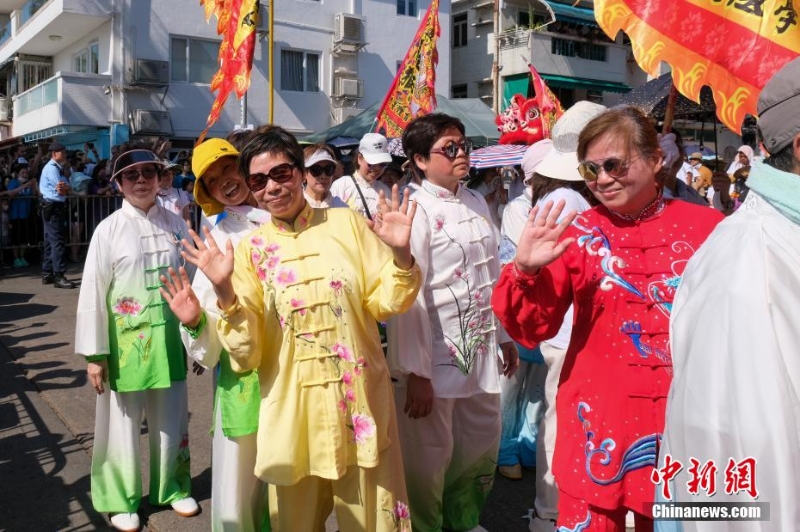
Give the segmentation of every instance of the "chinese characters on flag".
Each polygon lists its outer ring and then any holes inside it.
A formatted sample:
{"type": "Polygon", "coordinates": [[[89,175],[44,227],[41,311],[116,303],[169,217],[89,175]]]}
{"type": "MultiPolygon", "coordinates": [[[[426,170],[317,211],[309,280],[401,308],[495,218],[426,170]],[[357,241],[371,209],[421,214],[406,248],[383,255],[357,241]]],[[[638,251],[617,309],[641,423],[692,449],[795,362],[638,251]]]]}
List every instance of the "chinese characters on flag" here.
{"type": "Polygon", "coordinates": [[[408,123],[417,117],[430,113],[436,108],[435,87],[435,70],[438,59],[436,46],[440,31],[438,15],[439,0],[433,0],[402,62],[395,78],[377,115],[375,131],[380,132],[388,137],[400,137],[408,123]]]}
{"type": "Polygon", "coordinates": [[[660,62],[666,62],[671,66],[674,85],[685,97],[699,102],[701,88],[706,85],[712,89],[719,119],[731,130],[738,132],[746,114],[756,115],[757,100],[763,86],[783,65],[800,55],[800,28],[797,15],[798,4],[796,0],[595,0],[595,16],[600,26],[613,40],[621,29],[630,37],[634,57],[641,68],[654,77],[660,73],[660,62]]]}

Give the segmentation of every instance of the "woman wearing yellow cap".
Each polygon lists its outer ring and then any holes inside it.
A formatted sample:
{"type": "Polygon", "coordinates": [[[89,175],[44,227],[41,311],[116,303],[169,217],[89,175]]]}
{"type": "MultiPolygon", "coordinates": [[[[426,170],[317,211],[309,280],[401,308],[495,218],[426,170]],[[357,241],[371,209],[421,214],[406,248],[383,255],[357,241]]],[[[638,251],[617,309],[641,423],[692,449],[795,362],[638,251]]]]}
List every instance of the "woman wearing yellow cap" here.
{"type": "MultiPolygon", "coordinates": [[[[208,278],[198,270],[189,297],[174,297],[181,286],[190,284],[184,270],[180,276],[171,270],[173,281],[162,292],[183,325],[181,335],[189,354],[206,368],[216,368],[214,411],[212,471],[212,531],[256,532],[269,529],[266,485],[254,475],[260,394],[257,372],[236,373],[232,370],[228,353],[223,348],[216,331],[218,312],[215,295],[208,278]]],[[[217,241],[231,240],[233,245],[269,218],[269,214],[255,207],[255,201],[237,167],[238,151],[226,140],[215,138],[206,141],[195,148],[191,169],[196,177],[194,195],[212,229],[211,233],[217,241]]]]}

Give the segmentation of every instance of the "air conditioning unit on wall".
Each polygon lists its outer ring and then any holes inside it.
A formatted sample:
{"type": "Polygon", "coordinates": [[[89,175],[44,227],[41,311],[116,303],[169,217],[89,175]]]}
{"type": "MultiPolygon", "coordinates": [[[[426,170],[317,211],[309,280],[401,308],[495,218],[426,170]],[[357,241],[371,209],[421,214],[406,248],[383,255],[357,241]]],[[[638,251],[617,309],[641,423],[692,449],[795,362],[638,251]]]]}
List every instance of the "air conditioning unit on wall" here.
{"type": "Polygon", "coordinates": [[[136,109],[131,113],[130,126],[132,134],[143,135],[166,135],[171,136],[173,133],[170,116],[168,112],[142,109],[136,109]]]}
{"type": "Polygon", "coordinates": [[[358,78],[336,77],[335,79],[333,96],[341,98],[358,99],[363,98],[363,80],[358,78]]]}
{"type": "Polygon", "coordinates": [[[137,59],[136,64],[136,68],[134,74],[134,84],[153,85],[167,85],[169,82],[169,63],[166,61],[162,61],[143,59],[137,59]]]}
{"type": "Polygon", "coordinates": [[[335,15],[334,26],[334,43],[364,44],[365,23],[364,19],[355,15],[343,13],[339,13],[335,15]]]}

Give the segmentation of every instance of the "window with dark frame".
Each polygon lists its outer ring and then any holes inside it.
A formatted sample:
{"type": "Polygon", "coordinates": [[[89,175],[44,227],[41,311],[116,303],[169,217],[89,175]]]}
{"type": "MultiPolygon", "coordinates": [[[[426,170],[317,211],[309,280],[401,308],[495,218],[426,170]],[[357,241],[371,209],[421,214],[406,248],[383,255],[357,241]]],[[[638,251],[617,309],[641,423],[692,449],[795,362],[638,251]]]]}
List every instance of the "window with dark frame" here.
{"type": "Polygon", "coordinates": [[[462,47],[467,45],[467,36],[468,22],[467,13],[462,13],[453,16],[453,48],[462,47]]]}

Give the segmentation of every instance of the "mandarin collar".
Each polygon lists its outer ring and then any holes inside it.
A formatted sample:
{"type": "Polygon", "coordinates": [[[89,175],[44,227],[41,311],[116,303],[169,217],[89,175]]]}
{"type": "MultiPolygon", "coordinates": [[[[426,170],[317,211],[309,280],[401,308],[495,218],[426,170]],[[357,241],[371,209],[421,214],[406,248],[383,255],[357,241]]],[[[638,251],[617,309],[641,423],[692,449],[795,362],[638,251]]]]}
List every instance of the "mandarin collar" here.
{"type": "Polygon", "coordinates": [[[457,201],[461,198],[463,190],[463,184],[459,181],[455,194],[443,187],[436,185],[425,179],[423,179],[421,186],[423,190],[437,198],[449,201],[457,201]]]}
{"type": "Polygon", "coordinates": [[[155,203],[147,212],[131,204],[128,200],[123,198],[123,201],[121,209],[127,214],[133,217],[148,218],[152,217],[156,212],[159,206],[155,203]]]}
{"type": "Polygon", "coordinates": [[[292,234],[299,233],[308,228],[310,223],[310,220],[313,214],[313,209],[309,203],[306,200],[304,206],[292,225],[272,217],[271,221],[276,227],[280,233],[292,234]]]}

